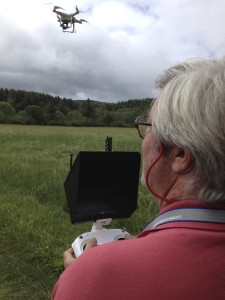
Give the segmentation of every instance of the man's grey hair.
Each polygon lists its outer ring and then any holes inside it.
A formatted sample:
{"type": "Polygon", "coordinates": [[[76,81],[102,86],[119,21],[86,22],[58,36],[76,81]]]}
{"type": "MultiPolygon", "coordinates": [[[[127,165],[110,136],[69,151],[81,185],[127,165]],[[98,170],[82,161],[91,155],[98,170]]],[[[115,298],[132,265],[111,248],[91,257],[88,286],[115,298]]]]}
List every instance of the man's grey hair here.
{"type": "Polygon", "coordinates": [[[199,191],[198,199],[208,204],[225,203],[225,58],[220,59],[192,59],[177,65],[165,71],[157,81],[157,85],[161,90],[159,97],[159,101],[153,119],[153,131],[156,137],[166,146],[176,146],[188,149],[192,154],[194,158],[196,166],[196,171],[195,176],[186,188],[193,187],[199,191]]]}

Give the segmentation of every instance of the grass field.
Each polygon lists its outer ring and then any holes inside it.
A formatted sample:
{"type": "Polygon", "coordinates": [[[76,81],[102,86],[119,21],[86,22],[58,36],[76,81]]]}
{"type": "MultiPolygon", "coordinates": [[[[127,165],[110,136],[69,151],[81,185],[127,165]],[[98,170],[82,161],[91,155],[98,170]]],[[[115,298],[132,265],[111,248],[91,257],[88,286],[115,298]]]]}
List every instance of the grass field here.
{"type": "MultiPolygon", "coordinates": [[[[129,128],[88,128],[33,126],[0,125],[0,162],[1,166],[0,179],[0,299],[50,299],[53,287],[63,269],[62,253],[70,247],[71,243],[79,234],[90,230],[92,224],[71,225],[70,219],[66,209],[66,202],[63,184],[69,171],[70,152],[75,155],[80,151],[100,151],[105,149],[105,142],[106,136],[111,136],[113,140],[113,151],[141,151],[141,141],[138,137],[135,129],[129,128]]],[[[148,191],[140,185],[138,200],[138,208],[130,219],[115,220],[110,224],[110,228],[124,228],[132,234],[137,234],[142,227],[157,213],[157,208],[148,191]]]]}

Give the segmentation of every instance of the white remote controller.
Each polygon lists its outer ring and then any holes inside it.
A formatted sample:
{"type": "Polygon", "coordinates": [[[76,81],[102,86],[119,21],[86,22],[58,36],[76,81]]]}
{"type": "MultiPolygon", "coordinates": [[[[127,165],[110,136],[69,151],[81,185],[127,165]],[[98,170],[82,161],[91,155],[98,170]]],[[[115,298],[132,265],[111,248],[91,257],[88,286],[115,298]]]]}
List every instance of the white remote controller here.
{"type": "Polygon", "coordinates": [[[93,237],[97,239],[97,245],[101,245],[110,242],[114,241],[123,240],[125,239],[125,234],[129,234],[124,230],[118,229],[106,229],[101,226],[106,225],[108,225],[111,221],[113,219],[105,219],[103,220],[99,220],[94,223],[91,232],[89,232],[82,234],[76,238],[74,242],[72,243],[72,247],[74,251],[75,256],[77,257],[81,255],[85,249],[85,247],[89,240],[93,237]]]}

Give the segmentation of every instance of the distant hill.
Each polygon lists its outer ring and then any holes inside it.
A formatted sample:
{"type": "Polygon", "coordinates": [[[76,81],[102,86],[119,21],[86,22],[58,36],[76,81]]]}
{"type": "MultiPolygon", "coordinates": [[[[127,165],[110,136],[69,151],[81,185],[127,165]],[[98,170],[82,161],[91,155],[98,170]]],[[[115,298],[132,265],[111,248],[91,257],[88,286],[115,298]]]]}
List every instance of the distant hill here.
{"type": "Polygon", "coordinates": [[[89,99],[85,100],[75,100],[51,96],[51,95],[34,92],[19,90],[0,88],[0,123],[28,124],[47,125],[78,126],[111,126],[128,127],[133,126],[135,118],[139,115],[146,114],[149,108],[152,98],[140,99],[135,99],[114,103],[100,102],[89,99]]]}

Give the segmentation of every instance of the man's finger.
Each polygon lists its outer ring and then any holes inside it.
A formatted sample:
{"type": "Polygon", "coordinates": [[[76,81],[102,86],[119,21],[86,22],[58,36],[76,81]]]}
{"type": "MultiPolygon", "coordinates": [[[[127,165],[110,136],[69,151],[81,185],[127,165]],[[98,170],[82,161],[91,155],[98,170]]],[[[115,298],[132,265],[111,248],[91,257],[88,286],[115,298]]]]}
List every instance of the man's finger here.
{"type": "Polygon", "coordinates": [[[135,239],[137,236],[134,236],[129,234],[125,234],[125,236],[124,234],[125,240],[135,239]]]}
{"type": "Polygon", "coordinates": [[[97,246],[97,239],[95,238],[91,238],[88,242],[85,247],[85,250],[92,248],[96,246],[97,246]]]}

